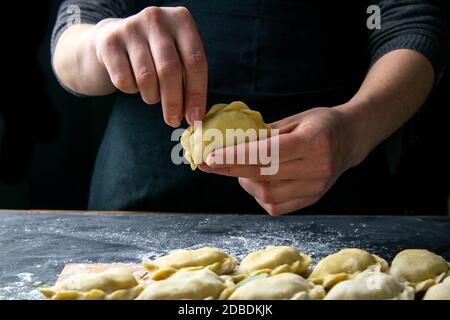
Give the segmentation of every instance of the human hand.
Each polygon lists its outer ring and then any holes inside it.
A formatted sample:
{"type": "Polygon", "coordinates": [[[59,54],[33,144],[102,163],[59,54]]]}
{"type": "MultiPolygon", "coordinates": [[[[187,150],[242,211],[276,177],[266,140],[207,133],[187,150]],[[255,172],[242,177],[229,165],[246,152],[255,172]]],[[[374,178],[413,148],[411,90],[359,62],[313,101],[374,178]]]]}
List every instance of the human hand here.
{"type": "MultiPolygon", "coordinates": [[[[261,165],[229,165],[225,159],[229,148],[234,148],[234,155],[237,155],[238,149],[234,146],[215,151],[208,156],[207,163],[199,166],[202,171],[227,176],[238,177],[240,185],[270,214],[276,216],[292,212],[316,203],[329,189],[343,172],[361,162],[363,158],[359,151],[359,137],[355,133],[354,124],[346,118],[345,112],[336,108],[315,108],[271,124],[272,129],[279,129],[279,171],[274,175],[261,175],[261,165]]],[[[246,159],[249,159],[249,154],[259,147],[257,142],[250,142],[245,145],[246,159]]],[[[270,148],[272,137],[267,140],[268,150],[270,148]]]]}
{"type": "Polygon", "coordinates": [[[162,103],[165,122],[174,127],[179,127],[184,115],[191,126],[196,121],[202,120],[205,114],[208,73],[207,61],[202,42],[192,17],[188,10],[184,7],[170,8],[148,7],[136,15],[123,19],[107,19],[100,22],[95,28],[93,42],[99,62],[104,65],[115,87],[125,93],[134,94],[140,92],[143,100],[148,104],[162,103]]]}

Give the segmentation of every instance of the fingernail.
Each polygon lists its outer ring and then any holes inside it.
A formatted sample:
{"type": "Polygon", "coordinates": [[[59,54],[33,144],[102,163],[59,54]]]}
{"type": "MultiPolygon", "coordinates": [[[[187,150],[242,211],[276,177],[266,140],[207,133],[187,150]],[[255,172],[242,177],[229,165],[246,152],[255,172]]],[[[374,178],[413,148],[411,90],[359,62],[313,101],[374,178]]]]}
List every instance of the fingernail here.
{"type": "Polygon", "coordinates": [[[202,119],[202,110],[200,108],[196,108],[192,110],[191,109],[190,116],[190,120],[191,124],[194,124],[195,121],[201,121],[202,119]]]}
{"type": "Polygon", "coordinates": [[[209,154],[206,160],[206,164],[209,166],[210,166],[215,164],[215,160],[214,156],[210,155],[209,154]]]}
{"type": "Polygon", "coordinates": [[[179,126],[181,122],[179,117],[177,116],[169,116],[168,118],[168,122],[171,126],[176,127],[178,127],[179,126]]]}

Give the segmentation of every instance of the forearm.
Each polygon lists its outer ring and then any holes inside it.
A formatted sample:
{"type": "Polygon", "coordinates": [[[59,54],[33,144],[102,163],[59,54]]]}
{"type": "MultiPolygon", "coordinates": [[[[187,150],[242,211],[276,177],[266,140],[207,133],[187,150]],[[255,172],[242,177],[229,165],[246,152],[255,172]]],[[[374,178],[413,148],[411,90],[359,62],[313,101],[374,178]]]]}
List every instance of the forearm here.
{"type": "Polygon", "coordinates": [[[356,165],[364,159],[369,152],[403,125],[415,114],[425,101],[433,86],[434,76],[433,68],[429,61],[422,55],[413,51],[401,49],[393,51],[385,55],[376,62],[370,70],[357,94],[346,104],[334,108],[343,116],[347,134],[347,139],[352,141],[352,165],[356,165]]]}
{"type": "Polygon", "coordinates": [[[54,69],[60,81],[69,89],[80,94],[91,96],[97,96],[110,94],[116,90],[104,65],[98,60],[94,43],[95,33],[97,26],[89,24],[81,24],[72,26],[63,33],[59,39],[56,46],[53,58],[54,69]]]}

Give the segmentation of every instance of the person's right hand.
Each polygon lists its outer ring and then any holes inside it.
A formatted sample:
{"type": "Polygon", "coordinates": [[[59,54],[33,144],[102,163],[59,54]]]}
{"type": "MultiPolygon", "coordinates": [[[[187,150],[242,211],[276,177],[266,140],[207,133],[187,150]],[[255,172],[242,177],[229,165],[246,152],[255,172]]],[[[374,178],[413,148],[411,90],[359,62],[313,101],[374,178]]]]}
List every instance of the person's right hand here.
{"type": "Polygon", "coordinates": [[[126,93],[133,94],[140,92],[143,100],[148,104],[162,103],[165,123],[177,128],[185,115],[189,124],[203,119],[205,113],[208,75],[207,61],[203,45],[192,17],[189,11],[183,7],[170,8],[148,7],[136,15],[123,19],[107,19],[100,22],[95,28],[94,44],[98,59],[107,70],[113,84],[116,88],[126,93]]]}

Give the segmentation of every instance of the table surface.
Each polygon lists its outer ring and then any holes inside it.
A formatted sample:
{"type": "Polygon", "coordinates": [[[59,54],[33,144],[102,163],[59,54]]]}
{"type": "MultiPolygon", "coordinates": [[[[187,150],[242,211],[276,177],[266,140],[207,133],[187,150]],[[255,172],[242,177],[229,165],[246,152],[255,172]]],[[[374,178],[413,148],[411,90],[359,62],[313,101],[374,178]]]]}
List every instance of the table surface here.
{"type": "Polygon", "coordinates": [[[113,214],[39,213],[1,211],[0,216],[0,299],[40,299],[35,288],[41,285],[54,283],[66,263],[139,263],[144,259],[153,259],[175,249],[209,246],[220,248],[240,258],[249,252],[272,245],[288,245],[296,247],[302,252],[311,255],[314,263],[325,256],[346,247],[358,247],[379,255],[390,261],[398,251],[408,248],[427,248],[450,260],[450,217],[352,216],[288,216],[281,218],[259,215],[221,215],[143,214],[117,213],[113,214]]]}

